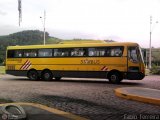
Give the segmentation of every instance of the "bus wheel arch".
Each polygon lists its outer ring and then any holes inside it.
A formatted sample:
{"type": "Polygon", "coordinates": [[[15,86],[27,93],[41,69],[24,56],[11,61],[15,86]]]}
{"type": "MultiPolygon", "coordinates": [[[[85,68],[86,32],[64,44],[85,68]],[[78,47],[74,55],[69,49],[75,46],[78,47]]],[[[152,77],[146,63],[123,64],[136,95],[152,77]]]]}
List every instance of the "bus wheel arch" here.
{"type": "Polygon", "coordinates": [[[116,70],[112,70],[108,72],[107,77],[108,78],[110,83],[118,84],[122,81],[123,77],[122,73],[120,71],[116,70]]]}
{"type": "Polygon", "coordinates": [[[41,78],[46,81],[52,80],[53,76],[53,75],[52,71],[48,69],[44,69],[41,73],[41,78]]]}
{"type": "Polygon", "coordinates": [[[30,69],[27,73],[27,77],[31,80],[38,80],[39,76],[39,75],[36,69],[30,69]]]}

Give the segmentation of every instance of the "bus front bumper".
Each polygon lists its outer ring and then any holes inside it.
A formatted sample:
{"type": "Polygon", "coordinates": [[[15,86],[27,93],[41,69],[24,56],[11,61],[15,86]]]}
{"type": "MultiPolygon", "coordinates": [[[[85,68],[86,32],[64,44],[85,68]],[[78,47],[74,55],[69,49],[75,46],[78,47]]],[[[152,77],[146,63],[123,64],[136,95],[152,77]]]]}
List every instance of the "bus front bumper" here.
{"type": "Polygon", "coordinates": [[[126,77],[125,78],[129,80],[142,80],[145,76],[146,75],[140,72],[128,72],[127,74],[126,72],[126,77]]]}

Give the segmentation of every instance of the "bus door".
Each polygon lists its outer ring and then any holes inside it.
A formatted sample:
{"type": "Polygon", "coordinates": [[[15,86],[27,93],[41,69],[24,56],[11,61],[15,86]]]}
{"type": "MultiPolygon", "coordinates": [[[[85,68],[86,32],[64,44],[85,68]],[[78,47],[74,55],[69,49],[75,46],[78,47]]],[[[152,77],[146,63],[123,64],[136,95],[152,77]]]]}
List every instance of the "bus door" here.
{"type": "Polygon", "coordinates": [[[128,62],[127,67],[127,78],[132,80],[136,80],[143,79],[142,77],[143,75],[141,73],[142,70],[140,69],[142,69],[141,62],[142,64],[141,60],[142,62],[141,57],[142,57],[140,53],[139,48],[138,46],[130,46],[129,48],[128,46],[128,51],[127,64],[128,62]]]}

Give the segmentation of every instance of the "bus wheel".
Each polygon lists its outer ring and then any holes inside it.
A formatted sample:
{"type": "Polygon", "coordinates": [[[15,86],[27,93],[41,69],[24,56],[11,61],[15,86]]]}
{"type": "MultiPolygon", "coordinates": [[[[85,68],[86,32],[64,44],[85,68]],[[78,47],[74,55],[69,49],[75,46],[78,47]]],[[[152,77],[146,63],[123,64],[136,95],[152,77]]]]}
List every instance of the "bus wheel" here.
{"type": "Polygon", "coordinates": [[[43,80],[47,81],[52,80],[53,76],[52,72],[50,70],[46,70],[42,72],[42,77],[41,75],[42,79],[43,80]]]}
{"type": "Polygon", "coordinates": [[[119,84],[120,83],[122,79],[119,73],[117,72],[114,72],[110,73],[109,77],[109,81],[110,83],[119,84]]]}
{"type": "Polygon", "coordinates": [[[35,70],[32,70],[28,71],[27,77],[31,80],[37,80],[38,78],[38,72],[35,70]]]}
{"type": "Polygon", "coordinates": [[[55,77],[55,81],[56,79],[57,81],[62,79],[60,78],[62,77],[55,77]]]}

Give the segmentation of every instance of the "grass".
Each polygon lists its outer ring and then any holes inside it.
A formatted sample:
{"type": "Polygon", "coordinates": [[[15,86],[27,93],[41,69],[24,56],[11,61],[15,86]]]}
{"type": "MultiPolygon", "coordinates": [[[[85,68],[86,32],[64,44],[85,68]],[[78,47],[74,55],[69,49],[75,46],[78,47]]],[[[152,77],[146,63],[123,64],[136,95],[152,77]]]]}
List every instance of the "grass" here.
{"type": "Polygon", "coordinates": [[[13,101],[12,100],[8,100],[3,98],[0,98],[0,104],[7,103],[12,103],[13,101]]]}
{"type": "Polygon", "coordinates": [[[5,66],[0,66],[0,74],[5,74],[5,66]]]}

